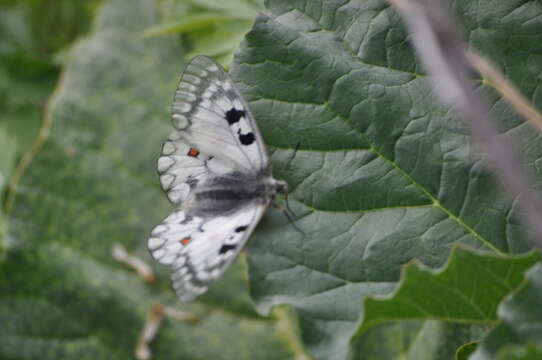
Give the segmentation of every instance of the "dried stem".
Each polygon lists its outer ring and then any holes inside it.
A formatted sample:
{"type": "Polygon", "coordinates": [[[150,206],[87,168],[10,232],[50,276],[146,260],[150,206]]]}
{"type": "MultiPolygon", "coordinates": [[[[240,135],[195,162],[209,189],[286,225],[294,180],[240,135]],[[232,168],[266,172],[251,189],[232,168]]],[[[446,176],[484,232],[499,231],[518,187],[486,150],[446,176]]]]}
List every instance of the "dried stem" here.
{"type": "Polygon", "coordinates": [[[163,320],[164,314],[164,306],[160,304],[155,304],[152,308],[147,317],[147,320],[142,331],[137,343],[135,351],[135,356],[137,360],[148,360],[152,358],[152,354],[149,345],[154,339],[158,331],[163,320]]]}
{"type": "Polygon", "coordinates": [[[150,349],[150,345],[155,338],[165,317],[171,318],[175,320],[184,321],[188,321],[194,323],[199,321],[198,317],[194,314],[190,312],[184,312],[171,307],[166,306],[157,303],[153,305],[147,316],[147,319],[139,338],[134,353],[137,360],[150,360],[152,357],[152,353],[150,349]]]}
{"type": "Polygon", "coordinates": [[[468,59],[472,67],[476,69],[483,77],[487,79],[490,83],[503,97],[524,119],[528,121],[542,133],[542,114],[528,102],[516,87],[508,81],[506,79],[500,71],[486,58],[471,50],[467,54],[468,59]]]}
{"type": "Polygon", "coordinates": [[[112,256],[118,261],[135,270],[137,273],[145,282],[152,283],[155,281],[155,277],[150,266],[142,260],[128,253],[128,251],[120,244],[117,243],[113,245],[112,256]]]}

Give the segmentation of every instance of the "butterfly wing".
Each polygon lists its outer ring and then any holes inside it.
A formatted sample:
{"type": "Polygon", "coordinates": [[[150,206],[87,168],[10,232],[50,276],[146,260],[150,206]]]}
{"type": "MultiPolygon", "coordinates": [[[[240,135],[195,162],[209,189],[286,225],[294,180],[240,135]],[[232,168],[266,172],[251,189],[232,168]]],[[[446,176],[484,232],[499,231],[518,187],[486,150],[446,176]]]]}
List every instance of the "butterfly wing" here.
{"type": "Polygon", "coordinates": [[[197,56],[187,66],[176,91],[172,107],[172,115],[174,130],[164,144],[158,163],[158,169],[161,185],[171,202],[178,204],[182,203],[196,187],[210,177],[221,175],[236,170],[242,172],[257,172],[269,167],[269,161],[259,131],[246,103],[243,98],[234,87],[232,81],[222,67],[210,58],[203,56],[197,56]]]}
{"type": "Polygon", "coordinates": [[[266,209],[267,204],[252,203],[232,213],[207,219],[200,217],[190,216],[185,210],[177,210],[169,216],[159,225],[154,228],[148,243],[151,253],[155,260],[172,266],[172,276],[173,286],[181,301],[188,302],[205,292],[210,283],[220,277],[242,248],[266,209]]]}

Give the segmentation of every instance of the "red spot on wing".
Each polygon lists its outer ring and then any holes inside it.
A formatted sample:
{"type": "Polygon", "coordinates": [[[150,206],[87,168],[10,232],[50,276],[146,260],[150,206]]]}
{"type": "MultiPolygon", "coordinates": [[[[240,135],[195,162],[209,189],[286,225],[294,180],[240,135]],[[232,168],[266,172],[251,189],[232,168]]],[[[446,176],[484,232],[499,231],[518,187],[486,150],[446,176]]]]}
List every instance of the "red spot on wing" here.
{"type": "Polygon", "coordinates": [[[187,153],[187,155],[193,157],[197,157],[200,153],[200,151],[195,148],[190,148],[187,153]]]}
{"type": "Polygon", "coordinates": [[[191,237],[186,237],[180,240],[180,241],[183,245],[187,245],[192,239],[191,237]]]}

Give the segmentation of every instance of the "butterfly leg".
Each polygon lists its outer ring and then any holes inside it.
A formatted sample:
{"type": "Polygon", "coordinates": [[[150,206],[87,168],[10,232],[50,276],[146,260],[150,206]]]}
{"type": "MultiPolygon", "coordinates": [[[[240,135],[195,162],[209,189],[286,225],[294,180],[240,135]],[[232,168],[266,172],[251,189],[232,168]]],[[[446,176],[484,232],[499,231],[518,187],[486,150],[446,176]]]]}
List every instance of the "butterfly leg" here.
{"type": "Polygon", "coordinates": [[[288,204],[286,201],[287,207],[284,207],[279,204],[275,202],[274,201],[271,205],[281,211],[286,217],[291,225],[299,232],[304,236],[306,235],[304,231],[299,228],[295,223],[295,221],[292,216],[293,212],[289,209],[288,204]]]}

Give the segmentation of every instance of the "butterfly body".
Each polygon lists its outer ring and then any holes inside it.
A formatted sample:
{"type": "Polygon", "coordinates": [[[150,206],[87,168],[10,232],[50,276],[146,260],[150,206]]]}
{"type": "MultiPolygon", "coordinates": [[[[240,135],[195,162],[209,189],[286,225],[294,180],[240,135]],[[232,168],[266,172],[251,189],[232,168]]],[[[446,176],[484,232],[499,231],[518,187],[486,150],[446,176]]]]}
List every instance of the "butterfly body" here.
{"type": "Polygon", "coordinates": [[[235,212],[240,208],[247,206],[258,205],[262,205],[266,206],[273,201],[279,193],[285,193],[287,187],[285,182],[276,180],[271,176],[265,173],[253,173],[232,172],[224,175],[211,178],[195,190],[192,199],[187,200],[188,206],[191,210],[192,214],[204,217],[211,217],[223,215],[235,212]]]}
{"type": "Polygon", "coordinates": [[[268,206],[278,195],[287,191],[287,183],[273,178],[269,161],[261,135],[245,101],[236,89],[225,71],[209,57],[197,56],[188,64],[176,91],[172,107],[173,131],[163,145],[158,167],[161,185],[169,199],[178,208],[153,230],[147,244],[153,258],[162,263],[171,265],[173,286],[181,301],[191,301],[206,291],[210,283],[220,277],[242,248],[268,206]]]}

